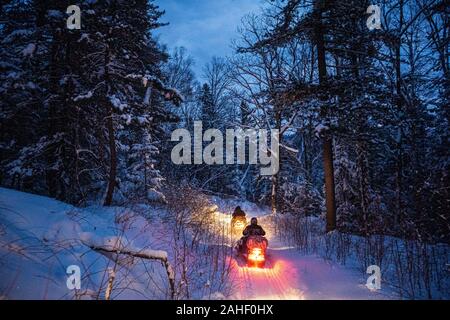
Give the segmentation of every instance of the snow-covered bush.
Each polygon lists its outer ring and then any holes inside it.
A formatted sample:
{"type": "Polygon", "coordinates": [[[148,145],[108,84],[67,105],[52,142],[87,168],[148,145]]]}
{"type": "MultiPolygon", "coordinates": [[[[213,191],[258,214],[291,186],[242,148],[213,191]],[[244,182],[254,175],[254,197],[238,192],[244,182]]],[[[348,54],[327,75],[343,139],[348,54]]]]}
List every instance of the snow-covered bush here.
{"type": "Polygon", "coordinates": [[[305,181],[301,183],[286,182],[282,184],[279,193],[279,212],[288,212],[296,214],[307,215],[316,215],[321,211],[322,197],[316,189],[310,184],[305,181]]]}
{"type": "Polygon", "coordinates": [[[319,254],[328,260],[332,260],[358,269],[363,275],[369,265],[377,265],[381,267],[383,285],[392,287],[401,298],[412,299],[448,299],[450,291],[450,278],[448,274],[447,265],[450,254],[450,247],[446,244],[429,244],[415,240],[402,239],[381,234],[376,234],[364,237],[336,231],[325,234],[323,233],[325,222],[322,217],[311,217],[294,214],[286,214],[273,217],[277,233],[280,237],[306,254],[319,254]]]}
{"type": "Polygon", "coordinates": [[[230,291],[232,282],[229,276],[232,267],[231,262],[228,258],[231,254],[231,247],[227,245],[229,241],[229,230],[226,225],[218,225],[214,215],[217,214],[217,208],[207,197],[196,190],[185,187],[178,187],[172,186],[167,198],[168,204],[168,213],[166,218],[173,231],[169,244],[173,249],[173,264],[175,269],[176,283],[176,298],[181,299],[198,299],[213,296],[218,292],[227,295],[230,291]]]}

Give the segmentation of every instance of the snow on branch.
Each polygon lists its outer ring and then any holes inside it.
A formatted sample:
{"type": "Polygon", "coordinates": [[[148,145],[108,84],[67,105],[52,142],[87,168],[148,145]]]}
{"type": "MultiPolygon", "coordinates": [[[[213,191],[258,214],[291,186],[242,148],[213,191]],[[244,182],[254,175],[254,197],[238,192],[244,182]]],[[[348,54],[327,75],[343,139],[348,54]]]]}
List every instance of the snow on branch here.
{"type": "Polygon", "coordinates": [[[318,124],[315,128],[315,134],[318,138],[322,138],[330,129],[330,127],[324,124],[318,124]]]}
{"type": "Polygon", "coordinates": [[[93,94],[93,92],[91,91],[86,92],[88,93],[82,94],[81,94],[77,96],[74,98],[73,99],[74,102],[78,102],[78,101],[92,98],[93,94]]]}
{"type": "Polygon", "coordinates": [[[282,147],[288,151],[295,153],[299,153],[299,150],[294,148],[280,143],[280,147],[282,147]]]}
{"type": "Polygon", "coordinates": [[[145,76],[134,74],[130,74],[125,77],[131,79],[138,79],[142,80],[144,87],[150,87],[155,89],[160,92],[163,96],[165,100],[170,101],[178,106],[184,101],[184,97],[182,95],[177,89],[168,87],[158,78],[152,76],[146,75],[145,76]]]}
{"type": "Polygon", "coordinates": [[[298,111],[296,111],[285,125],[281,128],[280,133],[282,136],[284,132],[290,127],[297,116],[298,115],[298,111]]]}
{"type": "Polygon", "coordinates": [[[175,273],[168,259],[168,255],[166,251],[149,249],[142,249],[136,248],[128,244],[128,245],[123,242],[121,237],[112,237],[100,238],[90,233],[81,233],[80,239],[82,243],[93,250],[103,252],[113,253],[126,255],[149,260],[158,260],[162,262],[166,270],[170,288],[171,296],[172,300],[174,298],[175,290],[175,273]]]}
{"type": "Polygon", "coordinates": [[[26,57],[32,57],[34,54],[36,50],[36,44],[33,43],[29,43],[22,51],[22,55],[26,57]]]}

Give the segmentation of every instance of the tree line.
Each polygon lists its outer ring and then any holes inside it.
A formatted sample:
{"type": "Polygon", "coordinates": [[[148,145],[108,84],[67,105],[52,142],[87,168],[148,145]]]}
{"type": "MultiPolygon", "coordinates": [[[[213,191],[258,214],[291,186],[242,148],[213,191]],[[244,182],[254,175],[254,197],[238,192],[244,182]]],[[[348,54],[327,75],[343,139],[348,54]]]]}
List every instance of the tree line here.
{"type": "Polygon", "coordinates": [[[450,241],[449,174],[449,7],[444,0],[384,0],[380,2],[381,29],[368,30],[367,24],[369,1],[280,0],[268,1],[260,13],[249,14],[243,19],[233,43],[234,53],[228,57],[216,57],[206,63],[202,75],[194,74],[194,61],[184,48],[174,48],[170,53],[151,33],[163,25],[160,21],[163,12],[150,1],[124,1],[82,2],[82,30],[66,30],[62,17],[69,2],[11,0],[1,6],[1,118],[1,185],[44,194],[73,203],[83,204],[100,197],[105,205],[136,198],[163,202],[171,184],[186,185],[208,193],[237,196],[272,206],[272,212],[306,215],[325,215],[329,232],[334,229],[363,235],[388,234],[431,242],[450,241]],[[280,172],[272,177],[260,176],[258,165],[174,165],[170,160],[170,132],[177,128],[193,129],[193,121],[202,120],[204,129],[249,128],[280,130],[280,172]]]}

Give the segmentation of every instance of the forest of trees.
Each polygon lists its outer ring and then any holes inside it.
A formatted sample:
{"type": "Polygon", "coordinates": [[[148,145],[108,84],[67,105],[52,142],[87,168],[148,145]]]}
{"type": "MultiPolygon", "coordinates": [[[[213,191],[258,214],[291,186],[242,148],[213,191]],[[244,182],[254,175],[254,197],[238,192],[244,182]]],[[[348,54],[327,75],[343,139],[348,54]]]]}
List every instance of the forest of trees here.
{"type": "Polygon", "coordinates": [[[246,15],[239,28],[239,36],[233,40],[234,54],[228,57],[216,57],[209,61],[194,61],[185,48],[167,49],[153,34],[157,28],[164,32],[163,9],[148,0],[80,1],[82,24],[81,30],[68,30],[66,9],[72,1],[8,0],[0,5],[0,154],[0,185],[49,196],[80,206],[96,200],[107,206],[132,200],[166,202],[165,192],[173,185],[185,185],[205,193],[238,197],[270,206],[275,214],[326,215],[328,232],[334,229],[359,235],[384,234],[432,242],[450,242],[450,172],[449,141],[450,107],[449,5],[446,0],[383,0],[378,3],[381,8],[381,29],[368,30],[367,24],[369,1],[280,0],[267,2],[261,14],[246,15]],[[193,130],[193,121],[202,120],[204,129],[255,128],[280,129],[280,172],[272,177],[261,176],[257,165],[174,165],[170,159],[170,132],[178,127],[193,130]],[[206,66],[202,75],[194,74],[194,63],[206,66]]]}

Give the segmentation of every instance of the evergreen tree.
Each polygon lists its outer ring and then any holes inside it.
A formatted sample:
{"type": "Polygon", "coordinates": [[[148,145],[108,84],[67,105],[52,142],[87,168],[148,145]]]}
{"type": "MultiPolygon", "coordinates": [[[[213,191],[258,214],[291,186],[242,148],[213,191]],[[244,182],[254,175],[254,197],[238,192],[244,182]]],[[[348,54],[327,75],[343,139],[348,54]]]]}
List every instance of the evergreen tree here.
{"type": "Polygon", "coordinates": [[[200,95],[200,101],[202,112],[202,117],[203,127],[205,130],[215,128],[219,121],[217,117],[217,109],[214,103],[211,91],[209,85],[205,83],[202,88],[200,95]]]}
{"type": "MultiPolygon", "coordinates": [[[[33,137],[24,139],[24,145],[12,152],[5,166],[8,175],[14,172],[29,175],[28,183],[29,189],[72,202],[80,202],[105,191],[104,203],[110,206],[116,189],[125,195],[133,191],[126,189],[132,185],[146,194],[150,190],[157,192],[161,179],[159,172],[155,169],[158,140],[163,138],[162,122],[174,120],[163,100],[169,100],[177,104],[182,100],[178,92],[165,86],[162,81],[161,64],[167,57],[152,37],[151,31],[161,25],[158,21],[162,13],[152,2],[111,0],[102,2],[85,1],[80,5],[83,13],[81,30],[67,30],[65,11],[70,2],[33,1],[6,8],[6,14],[15,15],[23,11],[32,19],[23,19],[22,26],[33,29],[22,33],[28,37],[22,41],[13,41],[0,53],[10,60],[20,47],[24,53],[22,59],[15,62],[25,71],[21,77],[25,79],[30,73],[34,74],[38,94],[36,99],[28,99],[24,96],[19,96],[5,107],[16,110],[22,106],[30,110],[34,103],[36,112],[33,116],[33,137]],[[39,53],[39,60],[30,60],[39,53]],[[136,182],[138,175],[143,182],[136,182]],[[32,61],[35,65],[25,65],[32,61]],[[122,182],[127,188],[120,187],[122,182]]],[[[10,146],[13,134],[4,134],[5,142],[1,145],[10,146]]],[[[1,31],[7,33],[18,34],[7,28],[1,31]]],[[[3,90],[10,90],[14,86],[12,82],[3,90]]],[[[17,127],[22,128],[28,125],[22,121],[17,127]]],[[[5,91],[9,97],[15,96],[5,91]]]]}

